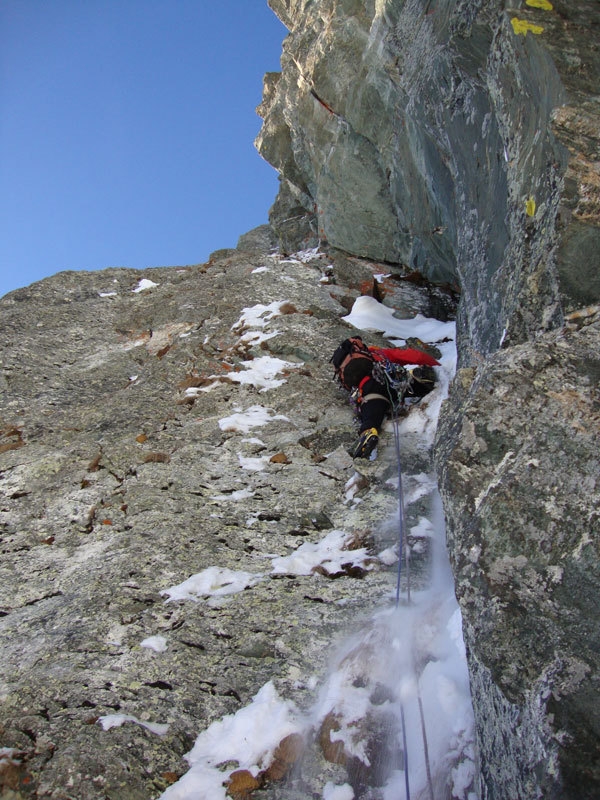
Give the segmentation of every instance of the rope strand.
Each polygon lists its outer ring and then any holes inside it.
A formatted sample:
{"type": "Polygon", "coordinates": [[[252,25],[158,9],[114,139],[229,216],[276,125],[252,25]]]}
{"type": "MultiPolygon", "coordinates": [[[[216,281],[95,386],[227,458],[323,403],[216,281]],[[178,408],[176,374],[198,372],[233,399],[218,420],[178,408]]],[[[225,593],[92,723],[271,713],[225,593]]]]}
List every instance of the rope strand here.
{"type": "MultiPolygon", "coordinates": [[[[398,573],[396,591],[396,607],[398,607],[400,598],[402,560],[403,554],[406,565],[407,603],[411,604],[410,589],[410,562],[408,541],[405,541],[404,492],[403,494],[400,441],[398,410],[402,402],[402,397],[397,397],[395,403],[388,380],[385,382],[392,411],[392,416],[398,475],[399,534],[398,573]]],[[[419,710],[425,763],[428,787],[431,800],[434,800],[434,794],[429,755],[429,751],[424,712],[419,682],[417,677],[417,695],[419,710]]],[[[406,800],[410,800],[410,789],[408,769],[408,751],[404,710],[404,704],[400,704],[404,758],[404,764],[406,800]]]]}
{"type": "Polygon", "coordinates": [[[434,796],[433,785],[430,766],[428,742],[426,730],[423,706],[420,688],[417,680],[418,701],[421,724],[425,762],[428,786],[431,800],[434,800],[434,796]]]}
{"type": "Polygon", "coordinates": [[[405,780],[406,800],[410,800],[410,787],[408,767],[408,751],[406,733],[406,727],[404,711],[404,707],[402,703],[400,705],[402,728],[402,734],[404,754],[404,768],[405,780]]]}
{"type": "Polygon", "coordinates": [[[398,568],[396,592],[396,608],[399,604],[401,584],[402,561],[404,548],[404,500],[403,495],[399,437],[398,422],[397,416],[395,414],[393,419],[395,446],[397,459],[398,477],[398,503],[399,509],[398,513],[399,517],[399,535],[398,568]]]}

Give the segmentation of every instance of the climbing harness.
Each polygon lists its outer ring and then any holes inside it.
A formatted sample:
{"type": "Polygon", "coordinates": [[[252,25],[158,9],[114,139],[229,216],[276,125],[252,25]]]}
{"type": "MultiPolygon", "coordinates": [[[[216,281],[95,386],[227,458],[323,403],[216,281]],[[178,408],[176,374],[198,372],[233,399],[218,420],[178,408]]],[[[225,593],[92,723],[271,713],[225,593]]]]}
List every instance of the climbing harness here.
{"type": "Polygon", "coordinates": [[[408,389],[410,379],[409,372],[402,366],[386,360],[375,362],[372,372],[373,377],[377,382],[386,387],[387,396],[386,398],[390,403],[392,411],[392,419],[397,415],[398,411],[404,400],[405,395],[408,389]]]}

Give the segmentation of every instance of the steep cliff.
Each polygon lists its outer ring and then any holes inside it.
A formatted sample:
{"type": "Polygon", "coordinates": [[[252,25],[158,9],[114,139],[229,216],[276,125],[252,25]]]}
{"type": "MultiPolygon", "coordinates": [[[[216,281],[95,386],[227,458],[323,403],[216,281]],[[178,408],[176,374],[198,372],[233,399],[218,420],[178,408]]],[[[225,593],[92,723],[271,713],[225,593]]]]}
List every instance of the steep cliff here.
{"type": "Polygon", "coordinates": [[[596,2],[383,0],[268,0],[289,31],[283,50],[281,73],[266,76],[258,149],[281,173],[281,188],[270,217],[283,249],[320,241],[354,254],[380,259],[459,288],[459,375],[438,436],[438,460],[458,592],[464,616],[482,761],[482,798],[592,798],[599,792],[598,735],[598,571],[598,319],[600,248],[599,139],[600,109],[598,102],[600,8],[596,2]]]}
{"type": "MultiPolygon", "coordinates": [[[[238,249],[215,252],[208,264],[141,272],[63,273],[0,300],[0,487],[0,631],[0,796],[4,799],[146,800],[157,796],[185,772],[183,759],[200,728],[241,709],[270,681],[306,711],[336,641],[390,597],[395,581],[395,529],[385,521],[396,509],[393,455],[356,469],[345,451],[353,436],[352,413],[327,364],[333,346],[352,329],[341,319],[359,294],[375,293],[399,316],[453,317],[457,292],[459,369],[437,433],[436,458],[469,663],[481,773],[480,800],[585,799],[598,795],[598,583],[599,283],[598,4],[464,0],[269,0],[288,29],[280,72],[266,75],[258,151],[281,172],[281,186],[266,226],[241,237],[238,249]],[[314,550],[329,535],[341,541],[338,562],[320,561],[310,575],[277,570],[275,565],[305,544],[314,550]]],[[[372,758],[370,774],[341,752],[306,757],[299,788],[268,786],[254,796],[304,798],[350,773],[358,796],[379,797],[383,769],[403,764],[403,750],[389,733],[386,711],[397,698],[370,657],[387,642],[376,630],[349,687],[365,690],[373,724],[359,731],[372,758]]],[[[416,448],[408,417],[402,455],[411,493],[406,509],[409,529],[431,510],[431,452],[416,448]]],[[[414,580],[423,580],[430,568],[428,547],[412,536],[414,580]]],[[[438,789],[446,797],[459,750],[445,761],[438,789]]],[[[296,757],[289,740],[270,779],[284,774],[296,757]]]]}
{"type": "Polygon", "coordinates": [[[405,265],[435,280],[459,284],[466,301],[462,304],[463,362],[496,349],[501,341],[515,343],[561,322],[561,300],[569,309],[598,299],[598,221],[597,148],[598,110],[594,97],[598,68],[596,3],[506,3],[349,0],[295,3],[273,0],[269,4],[291,30],[284,44],[281,74],[268,74],[260,113],[265,121],[256,143],[261,154],[281,171],[282,188],[270,219],[286,246],[286,226],[303,215],[306,240],[319,238],[351,253],[405,265]]]}

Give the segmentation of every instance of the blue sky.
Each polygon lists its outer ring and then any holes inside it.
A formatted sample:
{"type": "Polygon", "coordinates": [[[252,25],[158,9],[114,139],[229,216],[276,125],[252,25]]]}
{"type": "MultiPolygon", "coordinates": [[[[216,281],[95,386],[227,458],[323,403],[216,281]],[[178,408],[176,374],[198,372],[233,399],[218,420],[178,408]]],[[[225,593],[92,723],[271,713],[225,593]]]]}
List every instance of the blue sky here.
{"type": "Polygon", "coordinates": [[[139,268],[201,263],[216,249],[235,246],[239,235],[266,221],[278,187],[277,172],[257,154],[252,143],[262,124],[254,109],[261,101],[263,73],[278,70],[285,29],[264,0],[3,0],[0,4],[0,295],[65,269],[88,270],[116,266],[139,268]]]}

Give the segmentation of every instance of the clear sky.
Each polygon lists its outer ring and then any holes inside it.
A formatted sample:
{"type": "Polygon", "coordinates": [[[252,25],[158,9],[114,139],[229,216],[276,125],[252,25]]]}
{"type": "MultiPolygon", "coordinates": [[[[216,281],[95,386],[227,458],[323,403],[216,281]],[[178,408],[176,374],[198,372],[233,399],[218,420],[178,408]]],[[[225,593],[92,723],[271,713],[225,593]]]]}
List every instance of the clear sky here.
{"type": "Polygon", "coordinates": [[[239,234],[268,221],[268,210],[278,190],[277,172],[260,158],[252,143],[262,124],[254,109],[261,101],[263,73],[278,70],[285,29],[264,0],[0,0],[0,295],[65,269],[88,270],[116,266],[139,268],[206,262],[211,251],[236,245],[239,234]]]}

